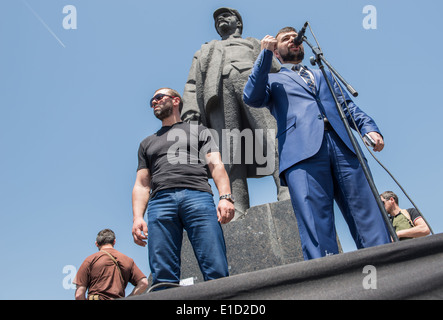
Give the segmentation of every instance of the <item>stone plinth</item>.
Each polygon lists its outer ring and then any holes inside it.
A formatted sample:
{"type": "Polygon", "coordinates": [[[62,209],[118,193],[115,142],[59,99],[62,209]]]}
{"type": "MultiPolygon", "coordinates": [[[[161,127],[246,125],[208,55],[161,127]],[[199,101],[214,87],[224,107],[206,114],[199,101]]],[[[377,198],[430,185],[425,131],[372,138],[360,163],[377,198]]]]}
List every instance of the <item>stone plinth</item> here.
{"type": "MultiPolygon", "coordinates": [[[[297,223],[295,217],[290,200],[286,200],[253,207],[251,207],[241,219],[231,222],[223,226],[224,235],[225,237],[230,275],[240,274],[253,271],[274,267],[296,262],[303,261],[303,257],[297,223]]],[[[186,233],[183,240],[181,279],[193,278],[195,282],[201,282],[203,279],[191,246],[186,233]]]]}

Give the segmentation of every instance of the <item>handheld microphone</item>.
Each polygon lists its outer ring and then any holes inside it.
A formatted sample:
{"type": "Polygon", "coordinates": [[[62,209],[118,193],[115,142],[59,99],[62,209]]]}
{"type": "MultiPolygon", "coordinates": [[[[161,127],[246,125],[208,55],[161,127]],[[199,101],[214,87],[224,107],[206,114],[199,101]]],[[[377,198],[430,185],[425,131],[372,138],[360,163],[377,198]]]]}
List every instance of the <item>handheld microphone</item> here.
{"type": "Polygon", "coordinates": [[[302,28],[295,39],[294,38],[293,42],[296,46],[300,46],[303,42],[304,35],[306,31],[307,25],[308,27],[308,22],[305,22],[304,26],[302,28]]]}

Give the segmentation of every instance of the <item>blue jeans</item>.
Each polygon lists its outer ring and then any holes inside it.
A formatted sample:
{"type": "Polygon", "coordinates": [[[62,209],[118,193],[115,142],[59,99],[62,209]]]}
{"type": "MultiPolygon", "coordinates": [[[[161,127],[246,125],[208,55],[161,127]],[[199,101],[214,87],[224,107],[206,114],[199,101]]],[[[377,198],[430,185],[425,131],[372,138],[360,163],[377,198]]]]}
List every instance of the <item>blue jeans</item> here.
{"type": "Polygon", "coordinates": [[[212,195],[207,192],[183,188],[173,188],[158,191],[148,203],[148,239],[149,261],[154,284],[162,282],[173,282],[177,283],[180,281],[181,251],[183,235],[183,229],[186,230],[205,281],[228,276],[228,267],[225,243],[223,232],[217,217],[217,212],[212,195]]]}

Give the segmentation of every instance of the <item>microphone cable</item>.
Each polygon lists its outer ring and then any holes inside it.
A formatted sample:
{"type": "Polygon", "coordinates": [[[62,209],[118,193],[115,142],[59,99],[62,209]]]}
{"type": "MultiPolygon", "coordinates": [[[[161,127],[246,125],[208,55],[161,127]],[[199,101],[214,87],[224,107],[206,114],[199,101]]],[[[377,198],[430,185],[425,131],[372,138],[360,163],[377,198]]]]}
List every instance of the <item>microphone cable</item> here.
{"type": "Polygon", "coordinates": [[[435,234],[434,233],[430,225],[414,202],[403,187],[394,176],[382,163],[375,155],[370,149],[368,145],[365,142],[361,133],[356,124],[354,117],[349,108],[341,87],[338,83],[338,82],[335,76],[331,73],[331,74],[341,93],[344,101],[345,107],[353,123],[355,131],[357,132],[360,138],[363,142],[363,144],[367,150],[371,155],[376,162],[384,169],[397,185],[401,190],[413,206],[419,213],[427,225],[430,230],[431,234],[435,234]]]}

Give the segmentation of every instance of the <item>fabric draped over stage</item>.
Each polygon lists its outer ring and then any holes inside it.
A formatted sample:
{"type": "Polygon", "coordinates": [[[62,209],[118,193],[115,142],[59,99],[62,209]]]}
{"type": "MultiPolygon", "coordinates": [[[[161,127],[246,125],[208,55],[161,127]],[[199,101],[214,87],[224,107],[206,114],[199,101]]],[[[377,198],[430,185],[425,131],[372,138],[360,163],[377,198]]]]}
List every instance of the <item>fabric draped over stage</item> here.
{"type": "Polygon", "coordinates": [[[148,293],[130,298],[140,300],[275,300],[320,299],[324,300],[335,299],[381,299],[385,300],[400,299],[443,299],[443,233],[422,238],[398,242],[336,255],[308,261],[299,262],[252,272],[232,276],[225,278],[183,287],[148,293]]]}

